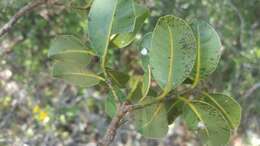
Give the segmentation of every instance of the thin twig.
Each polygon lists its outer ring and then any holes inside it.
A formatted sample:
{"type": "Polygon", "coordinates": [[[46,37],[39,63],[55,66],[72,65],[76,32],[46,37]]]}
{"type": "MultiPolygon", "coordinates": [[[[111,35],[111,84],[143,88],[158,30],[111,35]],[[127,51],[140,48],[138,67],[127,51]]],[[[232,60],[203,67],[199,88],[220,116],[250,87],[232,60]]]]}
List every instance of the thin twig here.
{"type": "Polygon", "coordinates": [[[255,84],[251,87],[251,88],[247,90],[243,96],[245,98],[247,98],[253,94],[255,90],[256,91],[259,87],[260,89],[260,82],[255,84]]]}
{"type": "Polygon", "coordinates": [[[34,0],[19,10],[9,21],[0,28],[0,37],[4,35],[5,33],[9,32],[16,23],[17,22],[19,18],[23,17],[25,14],[42,5],[46,3],[48,1],[46,0],[38,0],[36,1],[34,0]]]}

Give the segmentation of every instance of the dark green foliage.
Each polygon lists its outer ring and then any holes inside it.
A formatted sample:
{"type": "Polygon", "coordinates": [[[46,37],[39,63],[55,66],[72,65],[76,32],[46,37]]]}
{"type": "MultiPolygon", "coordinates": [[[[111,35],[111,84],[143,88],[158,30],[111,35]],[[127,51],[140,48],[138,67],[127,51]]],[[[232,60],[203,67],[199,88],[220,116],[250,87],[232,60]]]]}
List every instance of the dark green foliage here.
{"type": "Polygon", "coordinates": [[[94,0],[88,17],[88,35],[92,49],[95,53],[89,50],[74,37],[60,37],[52,42],[48,55],[58,61],[54,66],[54,76],[58,77],[80,86],[89,87],[97,84],[102,80],[110,90],[105,102],[105,110],[111,118],[116,114],[118,105],[124,102],[131,102],[128,104],[144,106],[133,111],[133,121],[138,131],[144,136],[150,138],[163,138],[167,133],[169,124],[173,123],[177,117],[181,117],[187,123],[191,130],[196,130],[204,141],[210,145],[215,146],[219,146],[227,144],[229,140],[231,132],[240,125],[241,111],[239,104],[232,98],[228,96],[220,94],[208,94],[202,89],[196,92],[203,92],[202,96],[192,95],[184,93],[178,93],[178,87],[181,87],[185,79],[191,78],[193,83],[187,87],[190,90],[195,90],[199,81],[209,75],[215,70],[220,58],[221,46],[220,38],[212,26],[205,22],[200,20],[194,21],[190,24],[185,20],[175,16],[171,15],[164,16],[159,18],[153,31],[143,36],[140,43],[140,47],[142,67],[144,72],[143,76],[131,76],[132,72],[121,72],[113,68],[108,68],[107,63],[109,59],[108,53],[113,45],[123,49],[132,43],[135,43],[135,37],[148,15],[147,9],[131,0],[127,1],[117,0],[94,0]],[[101,61],[99,65],[102,70],[102,77],[99,72],[90,71],[87,67],[91,56],[98,56],[101,61]],[[148,94],[154,90],[159,93],[157,96],[152,97],[148,94]],[[187,98],[195,96],[197,97],[191,100],[187,98]],[[177,95],[170,94],[177,92],[177,95]],[[153,80],[156,82],[152,85],[153,80]]]}

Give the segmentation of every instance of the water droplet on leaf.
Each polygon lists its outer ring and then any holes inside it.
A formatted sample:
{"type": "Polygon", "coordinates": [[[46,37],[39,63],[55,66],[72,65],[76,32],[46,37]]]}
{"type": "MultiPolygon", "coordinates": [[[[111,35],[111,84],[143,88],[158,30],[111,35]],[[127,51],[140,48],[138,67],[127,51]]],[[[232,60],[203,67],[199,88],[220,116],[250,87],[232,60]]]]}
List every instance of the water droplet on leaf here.
{"type": "Polygon", "coordinates": [[[148,50],[145,48],[144,47],[141,51],[141,53],[144,57],[145,56],[148,54],[148,50]]]}

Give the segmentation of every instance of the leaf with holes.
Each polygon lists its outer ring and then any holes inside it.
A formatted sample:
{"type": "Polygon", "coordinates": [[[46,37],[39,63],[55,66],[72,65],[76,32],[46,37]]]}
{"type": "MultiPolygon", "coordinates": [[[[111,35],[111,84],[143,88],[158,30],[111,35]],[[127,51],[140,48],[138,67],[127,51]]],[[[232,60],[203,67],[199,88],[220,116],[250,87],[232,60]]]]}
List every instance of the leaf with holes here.
{"type": "Polygon", "coordinates": [[[58,61],[54,64],[53,69],[53,76],[64,80],[75,85],[77,85],[83,87],[89,87],[93,86],[97,84],[101,81],[103,81],[105,80],[101,77],[85,69],[80,66],[78,66],[73,63],[63,62],[58,61]]]}
{"type": "Polygon", "coordinates": [[[185,120],[187,124],[192,130],[197,131],[199,136],[206,142],[211,146],[223,146],[227,144],[229,140],[231,132],[231,130],[228,123],[224,117],[218,109],[211,105],[203,101],[188,101],[187,99],[180,97],[179,99],[183,101],[184,102],[186,106],[184,108],[182,116],[184,120],[185,120]]]}
{"type": "Polygon", "coordinates": [[[221,54],[221,49],[222,45],[219,37],[217,33],[213,27],[211,25],[204,21],[194,21],[191,25],[195,35],[196,35],[198,43],[197,50],[197,56],[195,65],[193,69],[192,76],[195,80],[195,84],[201,79],[206,77],[212,73],[216,68],[220,58],[221,54]]]}
{"type": "Polygon", "coordinates": [[[61,61],[72,62],[76,63],[77,64],[85,65],[89,63],[90,61],[91,56],[95,55],[94,53],[87,49],[86,48],[80,41],[80,40],[73,36],[69,35],[64,35],[60,36],[57,36],[51,43],[50,48],[47,56],[61,61]]]}

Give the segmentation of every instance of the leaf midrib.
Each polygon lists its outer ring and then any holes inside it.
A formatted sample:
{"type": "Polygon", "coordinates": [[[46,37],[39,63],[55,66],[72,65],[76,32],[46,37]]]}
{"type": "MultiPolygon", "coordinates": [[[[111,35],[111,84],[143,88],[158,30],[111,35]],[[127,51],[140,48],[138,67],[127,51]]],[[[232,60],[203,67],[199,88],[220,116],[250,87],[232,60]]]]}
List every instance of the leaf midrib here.
{"type": "Polygon", "coordinates": [[[163,105],[161,102],[157,108],[149,121],[144,124],[143,128],[148,127],[146,126],[150,126],[148,125],[151,124],[156,117],[160,112],[163,105]]]}
{"type": "MultiPolygon", "coordinates": [[[[115,5],[112,12],[112,17],[110,22],[108,32],[109,30],[105,45],[104,51],[102,55],[102,61],[101,65],[105,72],[105,63],[108,49],[108,45],[109,43],[110,37],[112,30],[113,23],[114,19],[115,12],[118,4],[118,0],[114,0],[116,1],[115,4],[115,5]]],[[[106,76],[106,73],[105,74],[106,76]]]]}
{"type": "Polygon", "coordinates": [[[112,79],[116,82],[116,84],[120,85],[121,84],[119,80],[112,74],[114,73],[109,72],[108,73],[112,79]]]}
{"type": "Polygon", "coordinates": [[[197,85],[200,79],[200,74],[201,60],[201,51],[200,36],[200,29],[198,24],[197,28],[197,32],[196,30],[197,34],[197,60],[196,58],[197,62],[196,69],[196,73],[194,81],[192,87],[193,88],[197,85]]]}
{"type": "Polygon", "coordinates": [[[224,116],[227,120],[229,124],[231,127],[232,128],[234,129],[235,127],[235,125],[232,121],[229,115],[223,107],[211,96],[207,93],[205,92],[202,93],[207,97],[214,103],[224,116]]]}
{"type": "Polygon", "coordinates": [[[144,94],[139,101],[140,102],[142,102],[147,96],[150,88],[151,82],[151,69],[149,64],[147,65],[148,75],[148,82],[147,87],[144,93],[144,94]]]}
{"type": "Polygon", "coordinates": [[[87,50],[66,50],[68,51],[59,52],[52,55],[53,56],[65,54],[74,53],[80,53],[90,55],[95,56],[95,53],[92,52],[87,50]]]}
{"type": "Polygon", "coordinates": [[[94,74],[88,73],[62,73],[62,75],[63,75],[67,76],[66,75],[79,76],[90,77],[95,78],[102,81],[105,81],[105,79],[101,77],[94,74]]]}
{"type": "MultiPolygon", "coordinates": [[[[199,120],[203,122],[205,124],[206,124],[204,121],[202,117],[194,105],[189,102],[191,101],[189,101],[183,97],[179,97],[179,99],[185,102],[191,109],[195,114],[199,120]]],[[[208,136],[209,136],[209,132],[207,126],[205,125],[205,128],[204,129],[207,135],[208,136]]]]}
{"type": "Polygon", "coordinates": [[[174,58],[173,52],[174,54],[174,49],[173,38],[172,31],[169,24],[167,23],[166,23],[169,35],[169,47],[170,45],[169,49],[168,47],[170,54],[169,58],[167,58],[169,61],[169,69],[168,73],[167,82],[163,92],[159,97],[160,98],[162,98],[171,90],[173,78],[173,66],[174,60],[173,56],[174,58]]]}

